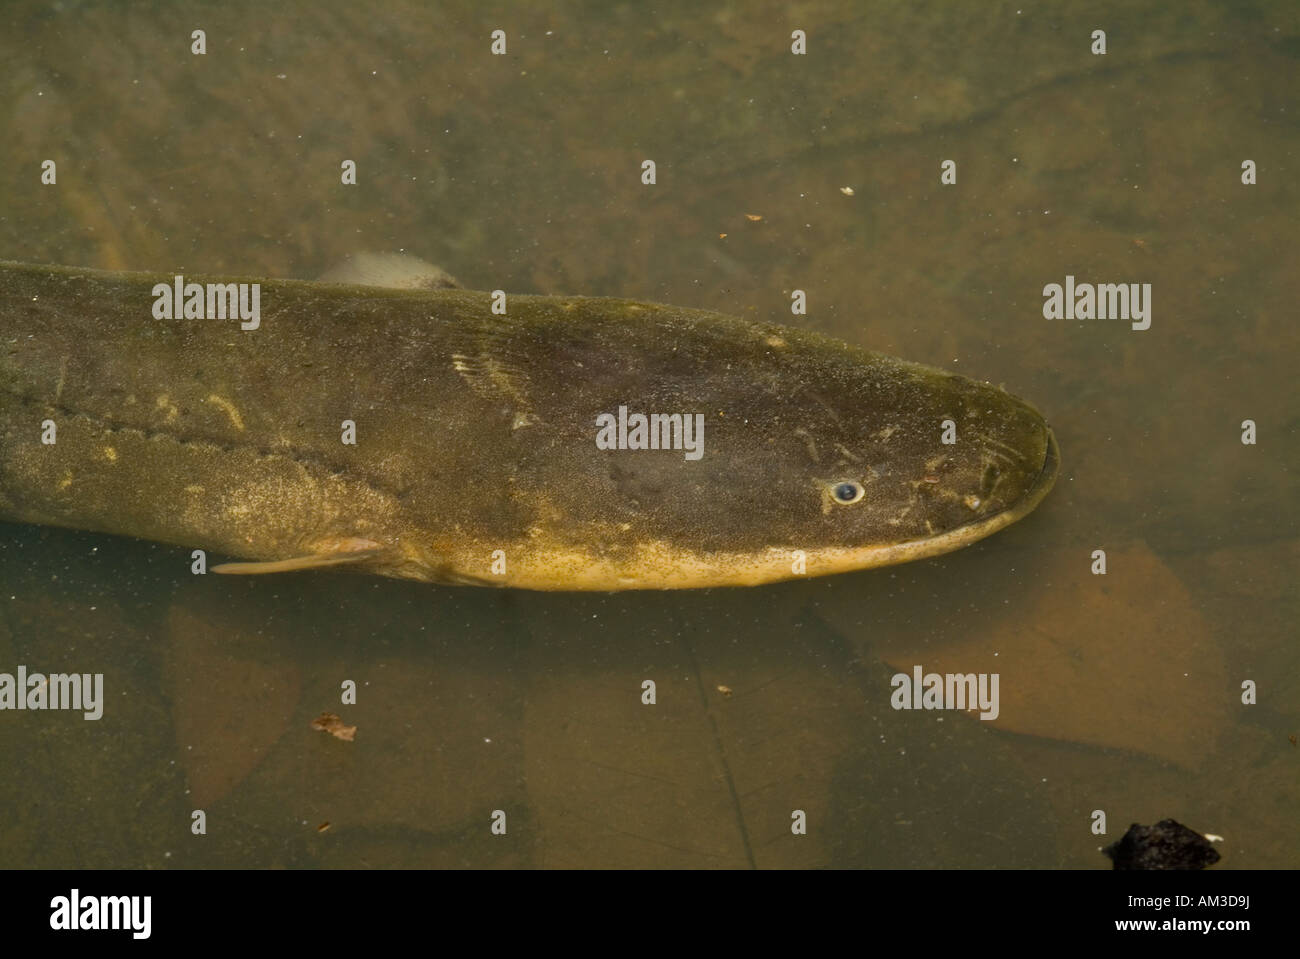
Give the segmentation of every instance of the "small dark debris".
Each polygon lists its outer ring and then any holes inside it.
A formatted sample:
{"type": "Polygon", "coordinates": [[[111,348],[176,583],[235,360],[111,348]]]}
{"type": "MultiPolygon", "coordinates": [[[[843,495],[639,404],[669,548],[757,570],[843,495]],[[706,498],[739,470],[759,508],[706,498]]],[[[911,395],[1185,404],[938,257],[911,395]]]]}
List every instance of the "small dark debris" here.
{"type": "Polygon", "coordinates": [[[1114,870],[1198,870],[1219,862],[1220,856],[1206,837],[1171,819],[1165,819],[1152,826],[1144,826],[1134,823],[1120,840],[1102,850],[1113,862],[1114,870]]]}

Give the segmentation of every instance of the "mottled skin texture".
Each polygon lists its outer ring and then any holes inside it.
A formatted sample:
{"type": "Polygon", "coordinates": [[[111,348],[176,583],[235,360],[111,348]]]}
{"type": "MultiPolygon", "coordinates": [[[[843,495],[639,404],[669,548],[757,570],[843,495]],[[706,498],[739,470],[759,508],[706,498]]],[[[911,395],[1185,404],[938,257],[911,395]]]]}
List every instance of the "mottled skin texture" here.
{"type": "MultiPolygon", "coordinates": [[[[0,263],[0,518],[132,535],[252,560],[274,560],[367,547],[357,569],[438,582],[478,582],[548,589],[604,589],[757,583],[799,575],[791,558],[802,550],[809,575],[900,561],[957,548],[1020,517],[1044,496],[1056,472],[1055,445],[1039,413],[999,388],[861,350],[815,334],[697,311],[616,299],[510,296],[507,316],[491,315],[489,295],[455,290],[413,291],[261,279],[261,328],[242,332],[237,320],[154,320],[152,287],[173,277],[0,263]],[[705,414],[704,456],[692,463],[679,451],[599,450],[595,418],[622,405],[635,412],[705,414]],[[843,480],[861,483],[865,495],[850,506],[836,503],[830,491],[843,480]],[[343,420],[356,421],[357,446],[340,442],[343,420]],[[57,444],[41,445],[41,423],[57,423],[57,444]],[[957,443],[940,443],[944,419],[956,422],[957,443]],[[505,575],[492,572],[492,551],[505,551],[505,575]]],[[[230,277],[185,276],[188,282],[233,282],[230,277]]]]}

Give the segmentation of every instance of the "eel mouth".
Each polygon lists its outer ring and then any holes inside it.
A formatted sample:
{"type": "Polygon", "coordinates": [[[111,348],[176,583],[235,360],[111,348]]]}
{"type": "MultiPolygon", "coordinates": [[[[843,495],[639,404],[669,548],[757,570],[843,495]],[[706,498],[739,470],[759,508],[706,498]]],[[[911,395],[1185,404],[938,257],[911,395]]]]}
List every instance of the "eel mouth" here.
{"type": "Polygon", "coordinates": [[[1039,473],[1021,496],[1006,508],[992,515],[952,528],[936,536],[885,546],[878,546],[856,551],[845,550],[846,556],[857,554],[856,561],[845,562],[840,571],[856,568],[869,568],[937,556],[974,543],[1016,522],[1034,510],[1052,489],[1060,471],[1060,454],[1055,434],[1045,423],[1046,445],[1043,463],[1039,473]]]}
{"type": "Polygon", "coordinates": [[[1045,427],[1047,435],[1047,443],[1044,461],[1041,471],[1021,498],[997,516],[1010,516],[1008,522],[1012,522],[1028,514],[1041,502],[1053,487],[1060,470],[1060,452],[1054,432],[1049,427],[1045,427]]]}

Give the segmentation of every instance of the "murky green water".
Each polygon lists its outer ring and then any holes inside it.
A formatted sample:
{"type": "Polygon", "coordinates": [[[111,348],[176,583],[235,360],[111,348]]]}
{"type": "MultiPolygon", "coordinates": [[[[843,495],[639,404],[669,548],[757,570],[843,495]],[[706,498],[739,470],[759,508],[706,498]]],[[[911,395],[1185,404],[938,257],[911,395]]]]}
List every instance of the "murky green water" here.
{"type": "Polygon", "coordinates": [[[310,277],[355,250],[407,250],[443,265],[472,288],[640,297],[798,325],[1006,386],[1042,408],[1059,436],[1065,471],[1037,513],[994,538],[936,561],[755,590],[574,596],[449,589],[323,573],[242,580],[190,576],[185,550],[61,530],[0,526],[0,667],[105,673],[106,707],[98,723],[65,713],[0,712],[0,864],[7,866],[266,866],[1105,867],[1098,850],[1134,822],[1170,817],[1222,837],[1223,868],[1295,866],[1300,674],[1295,642],[1298,535],[1296,347],[1300,14],[1292,4],[913,4],[696,5],[576,4],[551,12],[530,4],[222,5],[13,2],[0,46],[0,258],[114,268],[310,277]],[[890,676],[913,667],[1000,673],[1003,719],[890,708],[890,676]],[[1151,329],[1116,320],[1044,320],[1042,288],[1066,279],[1152,285],[1151,329]],[[358,728],[352,743],[310,728],[328,710],[358,728]],[[508,55],[489,56],[491,30],[507,31],[508,55]],[[808,291],[809,315],[789,315],[794,288],[808,291]],[[342,160],[357,161],[358,186],[339,185],[342,160]],[[791,30],[807,30],[808,55],[790,55],[791,30]],[[339,706],[340,683],[358,683],[357,705],[339,706]],[[57,186],[38,183],[45,159],[58,163],[57,186]],[[192,30],[206,30],[207,55],[190,54],[192,30]],[[1090,54],[1092,30],[1106,30],[1107,55],[1090,54]],[[792,811],[807,814],[808,835],[791,835],[792,811]],[[658,184],[641,184],[643,160],[657,162],[658,184]],[[1258,443],[1242,445],[1242,420],[1256,422],[1258,443]],[[658,684],[657,705],[641,704],[643,681],[658,684]],[[939,183],[943,161],[956,163],[956,185],[939,183]],[[1245,681],[1258,683],[1258,704],[1241,704],[1245,681]],[[1241,184],[1245,160],[1257,164],[1258,184],[1241,184]]]}

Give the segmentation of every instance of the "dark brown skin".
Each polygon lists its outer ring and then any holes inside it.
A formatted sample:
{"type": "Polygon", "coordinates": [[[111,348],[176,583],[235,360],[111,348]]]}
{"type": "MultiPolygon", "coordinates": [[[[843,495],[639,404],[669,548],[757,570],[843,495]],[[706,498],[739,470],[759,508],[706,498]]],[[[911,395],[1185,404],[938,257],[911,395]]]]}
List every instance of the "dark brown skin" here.
{"type": "MultiPolygon", "coordinates": [[[[261,284],[261,328],[244,332],[237,319],[154,319],[152,287],[173,277],[0,263],[0,518],[131,535],[263,562],[304,557],[410,578],[556,589],[606,589],[759,583],[799,575],[789,556],[801,550],[809,575],[900,561],[956,548],[1021,517],[1044,496],[1058,467],[1049,429],[1034,408],[993,386],[861,350],[815,334],[698,311],[616,299],[510,296],[505,317],[491,314],[489,294],[453,290],[413,291],[280,280],[247,280],[261,284]],[[704,414],[704,455],[690,462],[680,450],[600,450],[595,418],[622,405],[635,412],[704,414]],[[861,484],[861,499],[842,506],[831,491],[844,481],[861,484]],[[340,442],[342,421],[356,421],[357,445],[340,442]],[[945,419],[956,422],[956,444],[940,443],[945,419]],[[45,420],[56,423],[57,443],[40,443],[45,420]],[[505,556],[505,572],[491,568],[497,549],[505,556]]],[[[235,282],[230,278],[186,276],[186,282],[235,282]]]]}

